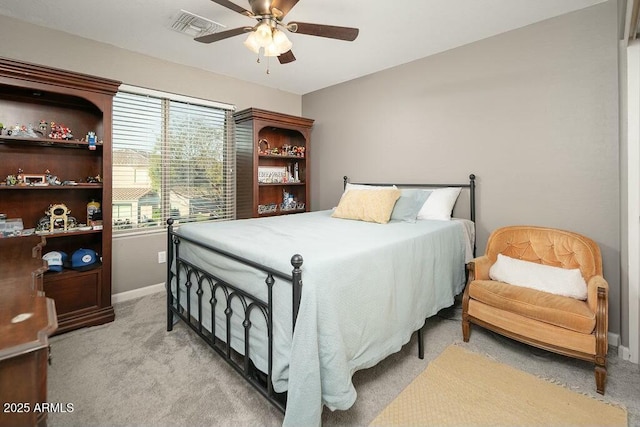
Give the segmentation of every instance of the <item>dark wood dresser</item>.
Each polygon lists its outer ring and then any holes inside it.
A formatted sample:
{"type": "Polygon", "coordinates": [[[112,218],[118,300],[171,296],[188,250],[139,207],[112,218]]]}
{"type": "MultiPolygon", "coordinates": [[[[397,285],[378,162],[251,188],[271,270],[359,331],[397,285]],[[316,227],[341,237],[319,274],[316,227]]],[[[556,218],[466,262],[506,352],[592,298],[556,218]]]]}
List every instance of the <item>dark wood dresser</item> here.
{"type": "Polygon", "coordinates": [[[47,400],[47,368],[49,356],[48,338],[57,328],[55,305],[52,299],[45,297],[43,290],[43,274],[47,268],[41,257],[41,249],[46,243],[42,237],[0,238],[0,426],[45,426],[46,422],[48,405],[43,405],[47,400]]]}

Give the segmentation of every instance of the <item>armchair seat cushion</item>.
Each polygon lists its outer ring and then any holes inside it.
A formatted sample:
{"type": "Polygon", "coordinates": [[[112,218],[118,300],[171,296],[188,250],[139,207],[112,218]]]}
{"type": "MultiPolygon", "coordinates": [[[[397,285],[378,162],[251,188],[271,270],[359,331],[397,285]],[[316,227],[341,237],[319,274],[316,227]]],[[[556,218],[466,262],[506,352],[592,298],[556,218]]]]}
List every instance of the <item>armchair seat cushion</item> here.
{"type": "Polygon", "coordinates": [[[590,334],[594,331],[596,320],[595,314],[589,307],[587,302],[573,298],[557,295],[533,289],[513,285],[502,282],[490,280],[474,280],[469,285],[469,297],[490,306],[516,314],[524,317],[581,333],[590,334]]]}

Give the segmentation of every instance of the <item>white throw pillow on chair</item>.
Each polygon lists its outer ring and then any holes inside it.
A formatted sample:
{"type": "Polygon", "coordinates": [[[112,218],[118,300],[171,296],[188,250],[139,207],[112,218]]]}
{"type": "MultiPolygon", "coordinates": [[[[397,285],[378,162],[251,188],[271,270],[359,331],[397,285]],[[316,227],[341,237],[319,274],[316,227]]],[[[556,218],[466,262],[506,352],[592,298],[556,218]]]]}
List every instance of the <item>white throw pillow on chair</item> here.
{"type": "Polygon", "coordinates": [[[558,295],[584,300],[587,298],[587,285],[581,273],[580,269],[567,269],[551,266],[515,259],[498,253],[497,261],[490,268],[489,275],[491,279],[507,283],[512,285],[530,288],[558,295]]]}

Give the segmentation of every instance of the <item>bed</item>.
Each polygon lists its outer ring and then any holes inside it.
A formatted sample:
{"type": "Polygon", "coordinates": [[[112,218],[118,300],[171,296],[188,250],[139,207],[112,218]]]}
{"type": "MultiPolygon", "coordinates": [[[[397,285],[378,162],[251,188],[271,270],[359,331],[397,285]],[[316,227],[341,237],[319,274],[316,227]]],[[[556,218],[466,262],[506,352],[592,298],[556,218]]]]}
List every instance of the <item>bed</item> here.
{"type": "MultiPolygon", "coordinates": [[[[338,218],[347,196],[370,194],[370,184],[352,184],[344,177],[345,189],[337,209],[224,222],[189,223],[177,227],[168,219],[167,330],[171,331],[175,322],[182,320],[268,400],[285,413],[284,425],[320,425],[322,406],[343,410],[353,405],[357,394],[350,378],[357,370],[370,367],[401,348],[417,330],[420,358],[423,351],[422,328],[427,318],[452,304],[465,285],[465,265],[475,254],[475,176],[471,174],[467,184],[396,184],[400,195],[429,193],[428,200],[443,189],[460,188],[452,220],[419,219],[412,221],[393,218],[402,198],[397,199],[391,221],[382,224],[366,220],[338,218]],[[461,210],[467,210],[465,218],[458,218],[461,210]]],[[[375,184],[389,194],[390,184],[375,184]]]]}

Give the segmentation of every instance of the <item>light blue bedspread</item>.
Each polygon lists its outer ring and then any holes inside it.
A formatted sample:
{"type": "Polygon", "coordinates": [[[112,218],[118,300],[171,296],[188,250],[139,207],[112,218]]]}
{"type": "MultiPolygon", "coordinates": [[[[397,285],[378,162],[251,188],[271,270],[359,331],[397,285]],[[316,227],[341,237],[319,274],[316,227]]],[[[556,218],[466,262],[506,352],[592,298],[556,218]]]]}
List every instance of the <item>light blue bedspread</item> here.
{"type": "MultiPolygon", "coordinates": [[[[300,254],[304,257],[302,298],[295,330],[291,339],[291,285],[279,281],[273,289],[277,302],[274,312],[274,337],[275,355],[273,375],[274,389],[279,392],[289,390],[284,424],[292,426],[320,425],[323,404],[332,409],[348,409],[356,400],[356,392],[351,379],[355,371],[373,366],[408,342],[413,332],[422,326],[426,318],[451,305],[464,286],[465,247],[469,246],[463,222],[422,220],[415,223],[395,222],[380,224],[332,218],[330,210],[310,213],[226,222],[187,224],[180,227],[180,233],[286,273],[292,270],[290,259],[293,254],[300,254]]],[[[218,269],[222,278],[232,283],[249,283],[248,290],[267,299],[263,276],[256,275],[230,262],[213,259],[202,251],[185,247],[180,254],[201,267],[218,269]]],[[[264,371],[266,364],[264,350],[250,350],[256,366],[264,371]]],[[[240,331],[232,345],[240,352],[240,331]]],[[[267,341],[256,339],[251,344],[259,346],[267,341]]]]}

